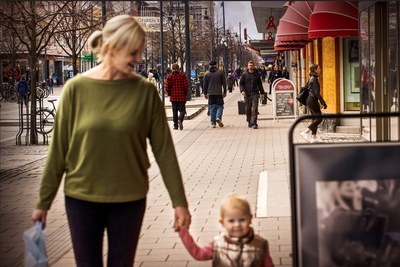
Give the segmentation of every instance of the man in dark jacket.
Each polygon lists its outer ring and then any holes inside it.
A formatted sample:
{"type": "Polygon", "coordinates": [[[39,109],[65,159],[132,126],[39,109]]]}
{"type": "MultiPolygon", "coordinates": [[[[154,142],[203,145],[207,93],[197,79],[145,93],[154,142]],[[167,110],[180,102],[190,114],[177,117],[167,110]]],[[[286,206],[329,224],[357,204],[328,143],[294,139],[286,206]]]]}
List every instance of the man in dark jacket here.
{"type": "Polygon", "coordinates": [[[240,90],[245,100],[246,119],[247,119],[249,129],[250,128],[257,129],[258,127],[257,121],[258,109],[259,97],[263,98],[265,93],[263,87],[260,73],[255,70],[254,62],[249,60],[246,72],[243,73],[240,80],[240,90]]]}
{"type": "Polygon", "coordinates": [[[224,102],[223,98],[226,97],[227,91],[226,84],[226,80],[224,72],[220,70],[218,70],[216,61],[210,61],[210,69],[206,73],[204,79],[204,95],[206,99],[208,99],[211,123],[213,128],[215,128],[217,122],[220,127],[224,126],[222,122],[222,115],[224,102]]]}
{"type": "Polygon", "coordinates": [[[29,86],[25,75],[22,75],[21,79],[18,83],[17,86],[17,90],[19,94],[22,101],[24,101],[25,105],[27,105],[28,100],[29,86]]]}

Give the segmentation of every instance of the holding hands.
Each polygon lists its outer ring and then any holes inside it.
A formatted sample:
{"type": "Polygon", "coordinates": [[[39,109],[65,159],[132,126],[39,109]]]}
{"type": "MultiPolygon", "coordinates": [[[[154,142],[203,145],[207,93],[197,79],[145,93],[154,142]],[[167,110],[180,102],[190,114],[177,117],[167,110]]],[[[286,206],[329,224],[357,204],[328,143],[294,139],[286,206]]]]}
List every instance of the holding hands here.
{"type": "Polygon", "coordinates": [[[187,228],[189,228],[189,226],[191,223],[191,216],[189,211],[188,208],[180,206],[177,206],[175,209],[175,216],[174,226],[173,226],[175,231],[178,232],[182,229],[187,228]]]}

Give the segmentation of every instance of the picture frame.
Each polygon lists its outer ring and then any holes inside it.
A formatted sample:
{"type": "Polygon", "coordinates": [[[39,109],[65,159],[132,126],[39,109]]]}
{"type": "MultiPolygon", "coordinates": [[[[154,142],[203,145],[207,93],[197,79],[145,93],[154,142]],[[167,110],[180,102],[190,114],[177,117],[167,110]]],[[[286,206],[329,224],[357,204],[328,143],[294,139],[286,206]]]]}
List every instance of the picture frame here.
{"type": "Polygon", "coordinates": [[[400,144],[400,143],[363,143],[341,144],[319,144],[313,145],[299,144],[294,147],[294,162],[295,170],[293,191],[295,190],[295,211],[293,215],[297,225],[294,237],[294,246],[297,256],[293,266],[304,267],[353,266],[400,266],[400,213],[396,211],[400,208],[400,144]],[[366,264],[371,258],[375,258],[376,264],[366,264]],[[395,254],[384,254],[390,250],[395,254]],[[351,207],[344,208],[346,203],[351,207]]]}

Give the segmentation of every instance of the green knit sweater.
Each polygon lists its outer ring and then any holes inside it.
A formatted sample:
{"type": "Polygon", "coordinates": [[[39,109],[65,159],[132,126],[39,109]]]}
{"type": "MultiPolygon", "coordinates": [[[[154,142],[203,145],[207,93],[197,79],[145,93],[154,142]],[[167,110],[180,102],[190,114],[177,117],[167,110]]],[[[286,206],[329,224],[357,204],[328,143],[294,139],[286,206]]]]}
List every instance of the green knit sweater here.
{"type": "Polygon", "coordinates": [[[168,126],[164,107],[154,85],[140,77],[113,81],[92,79],[79,74],[65,84],[57,111],[56,120],[47,160],[40,188],[39,198],[36,207],[40,209],[50,209],[51,204],[54,199],[63,176],[65,174],[64,192],[67,196],[85,201],[110,203],[134,201],[145,198],[149,187],[147,170],[150,166],[147,151],[147,139],[149,141],[174,207],[179,206],[187,206],[182,179],[170,131],[168,126]]]}

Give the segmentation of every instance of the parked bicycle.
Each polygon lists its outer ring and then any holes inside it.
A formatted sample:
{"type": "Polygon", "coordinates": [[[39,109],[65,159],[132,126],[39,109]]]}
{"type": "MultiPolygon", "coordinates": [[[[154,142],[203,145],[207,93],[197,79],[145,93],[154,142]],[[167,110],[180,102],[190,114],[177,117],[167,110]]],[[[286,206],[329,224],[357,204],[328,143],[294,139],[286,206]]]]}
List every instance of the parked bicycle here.
{"type": "Polygon", "coordinates": [[[9,102],[17,102],[18,98],[18,94],[16,88],[16,84],[13,85],[8,83],[3,83],[1,87],[0,101],[4,99],[9,102]]]}
{"type": "Polygon", "coordinates": [[[37,132],[41,134],[47,134],[53,131],[55,119],[56,112],[56,108],[54,102],[58,100],[54,99],[51,99],[53,100],[47,100],[48,102],[52,104],[53,108],[51,109],[47,108],[47,107],[39,109],[36,113],[37,123],[37,132]]]}

